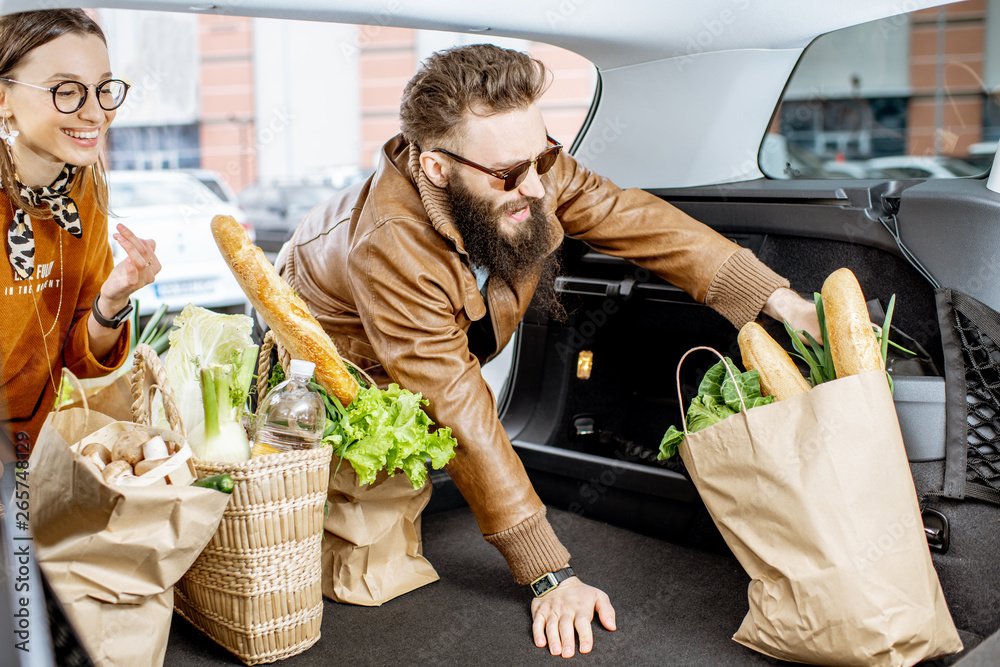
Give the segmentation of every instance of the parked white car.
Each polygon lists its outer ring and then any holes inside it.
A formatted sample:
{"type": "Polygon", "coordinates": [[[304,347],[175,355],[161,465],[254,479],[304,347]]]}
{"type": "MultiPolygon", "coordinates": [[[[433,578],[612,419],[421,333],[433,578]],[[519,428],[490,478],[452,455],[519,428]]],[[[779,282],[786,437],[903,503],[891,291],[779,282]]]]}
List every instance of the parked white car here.
{"type": "MultiPolygon", "coordinates": [[[[135,293],[141,315],[151,314],[164,302],[170,311],[179,311],[189,303],[213,309],[227,308],[239,310],[246,307],[246,298],[218,250],[210,229],[211,218],[219,214],[230,215],[246,225],[246,217],[242,210],[224,202],[207,187],[191,175],[173,171],[113,171],[109,172],[111,217],[108,224],[112,231],[119,222],[127,226],[140,237],[156,240],[156,252],[163,267],[155,282],[135,293]]],[[[118,244],[112,242],[116,263],[124,258],[124,252],[118,244]]]]}
{"type": "Polygon", "coordinates": [[[217,196],[225,202],[233,205],[239,207],[238,198],[232,187],[223,175],[214,170],[206,169],[182,169],[181,172],[188,174],[194,177],[214,192],[217,196]]]}
{"type": "Polygon", "coordinates": [[[870,159],[863,163],[867,170],[867,178],[948,178],[977,177],[983,175],[985,169],[968,163],[960,159],[944,156],[889,156],[870,159]]]}

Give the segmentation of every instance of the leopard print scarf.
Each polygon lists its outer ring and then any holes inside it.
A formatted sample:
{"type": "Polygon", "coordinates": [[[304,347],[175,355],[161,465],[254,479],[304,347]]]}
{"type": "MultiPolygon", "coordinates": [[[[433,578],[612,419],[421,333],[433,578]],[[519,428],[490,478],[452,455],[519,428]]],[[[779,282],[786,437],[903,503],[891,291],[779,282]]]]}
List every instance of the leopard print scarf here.
{"type": "MultiPolygon", "coordinates": [[[[82,224],[76,204],[67,194],[78,167],[67,165],[50,186],[31,188],[18,183],[22,198],[35,207],[43,207],[47,205],[55,222],[76,238],[82,238],[82,224]]],[[[15,273],[15,280],[26,280],[33,274],[35,249],[31,218],[17,207],[8,233],[9,259],[15,273]]]]}

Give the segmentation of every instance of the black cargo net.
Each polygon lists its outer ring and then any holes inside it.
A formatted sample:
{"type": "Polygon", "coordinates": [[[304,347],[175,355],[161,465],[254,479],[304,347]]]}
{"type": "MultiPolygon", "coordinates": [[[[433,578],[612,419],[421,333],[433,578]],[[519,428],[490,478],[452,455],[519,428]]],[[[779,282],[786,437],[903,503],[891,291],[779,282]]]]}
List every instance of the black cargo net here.
{"type": "Polygon", "coordinates": [[[967,396],[967,482],[982,485],[995,490],[1000,490],[1000,347],[980,330],[976,325],[956,309],[955,314],[955,324],[963,352],[966,376],[967,396]]]}

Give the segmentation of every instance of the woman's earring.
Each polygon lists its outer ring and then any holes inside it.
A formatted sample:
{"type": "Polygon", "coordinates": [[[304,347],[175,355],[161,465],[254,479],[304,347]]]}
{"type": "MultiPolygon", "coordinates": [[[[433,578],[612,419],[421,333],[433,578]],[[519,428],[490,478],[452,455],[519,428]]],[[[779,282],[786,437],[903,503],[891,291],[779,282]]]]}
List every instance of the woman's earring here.
{"type": "Polygon", "coordinates": [[[8,147],[12,147],[15,144],[17,136],[19,135],[19,131],[10,129],[8,121],[8,117],[4,116],[0,121],[0,141],[4,141],[8,147]]]}

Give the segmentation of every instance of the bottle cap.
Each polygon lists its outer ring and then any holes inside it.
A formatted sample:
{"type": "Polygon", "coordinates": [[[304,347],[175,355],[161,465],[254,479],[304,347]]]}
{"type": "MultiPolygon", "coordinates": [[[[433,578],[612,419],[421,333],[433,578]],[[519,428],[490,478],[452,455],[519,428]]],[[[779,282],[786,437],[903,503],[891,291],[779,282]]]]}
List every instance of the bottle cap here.
{"type": "Polygon", "coordinates": [[[315,368],[315,364],[309,361],[297,359],[294,359],[290,361],[288,372],[289,376],[300,376],[308,378],[312,377],[315,368]]]}

